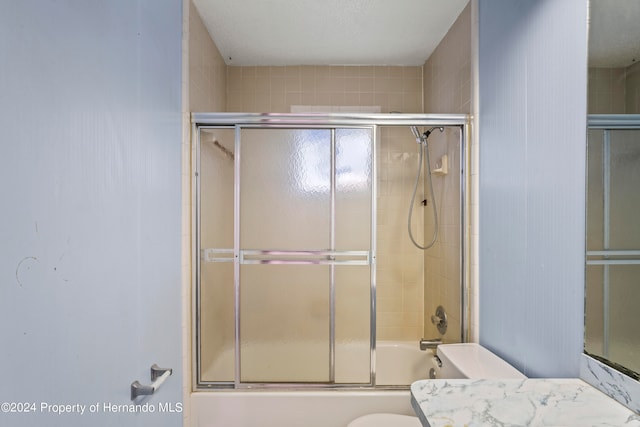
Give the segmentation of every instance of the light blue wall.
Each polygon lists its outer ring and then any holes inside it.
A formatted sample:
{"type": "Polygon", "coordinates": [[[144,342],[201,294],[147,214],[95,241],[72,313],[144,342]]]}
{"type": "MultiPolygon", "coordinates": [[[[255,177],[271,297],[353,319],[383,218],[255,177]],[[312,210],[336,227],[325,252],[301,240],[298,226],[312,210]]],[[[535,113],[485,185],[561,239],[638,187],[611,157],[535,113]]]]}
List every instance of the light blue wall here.
{"type": "Polygon", "coordinates": [[[583,337],[585,145],[587,81],[587,0],[478,0],[479,70],[479,107],[478,122],[480,157],[479,179],[480,337],[481,343],[503,357],[530,377],[578,376],[583,337]]]}
{"type": "Polygon", "coordinates": [[[112,413],[57,415],[40,411],[40,403],[62,404],[129,403],[129,385],[134,379],[149,384],[149,367],[154,363],[176,369],[152,402],[180,403],[182,398],[181,345],[181,56],[182,0],[24,0],[0,2],[0,194],[2,198],[0,233],[0,362],[3,372],[0,382],[0,402],[32,402],[38,405],[36,414],[0,414],[0,425],[23,426],[151,425],[158,426],[181,426],[182,414],[125,415],[112,413]]]}

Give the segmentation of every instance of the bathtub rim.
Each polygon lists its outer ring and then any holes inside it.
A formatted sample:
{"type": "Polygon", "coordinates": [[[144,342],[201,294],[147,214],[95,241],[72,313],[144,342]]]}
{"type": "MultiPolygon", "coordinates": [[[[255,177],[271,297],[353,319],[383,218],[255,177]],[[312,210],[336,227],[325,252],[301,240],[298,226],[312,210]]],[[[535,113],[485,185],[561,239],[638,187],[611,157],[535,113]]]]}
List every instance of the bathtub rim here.
{"type": "Polygon", "coordinates": [[[416,353],[422,354],[427,358],[435,358],[436,352],[430,349],[424,350],[419,350],[419,342],[411,340],[377,340],[374,346],[374,353],[372,359],[372,366],[376,365],[376,373],[369,383],[344,383],[340,384],[324,383],[292,383],[258,382],[254,383],[216,382],[210,381],[206,382],[196,383],[191,393],[208,392],[218,393],[223,392],[235,393],[240,392],[249,392],[253,391],[262,393],[272,391],[280,393],[289,391],[294,392],[303,392],[307,393],[315,391],[322,393],[329,391],[343,391],[364,392],[369,393],[377,391],[387,392],[390,391],[406,391],[410,390],[411,384],[403,385],[381,385],[375,384],[377,379],[378,361],[378,353],[383,348],[399,348],[415,350],[416,353]]]}

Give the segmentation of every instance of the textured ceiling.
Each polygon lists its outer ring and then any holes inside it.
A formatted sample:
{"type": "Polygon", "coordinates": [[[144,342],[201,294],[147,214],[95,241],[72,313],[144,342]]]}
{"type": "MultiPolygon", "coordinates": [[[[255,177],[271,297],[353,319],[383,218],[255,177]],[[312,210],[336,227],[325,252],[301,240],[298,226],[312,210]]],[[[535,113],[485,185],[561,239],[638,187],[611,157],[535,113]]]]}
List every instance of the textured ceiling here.
{"type": "Polygon", "coordinates": [[[590,0],[589,48],[589,66],[608,67],[626,67],[640,60],[640,0],[590,0]]]}
{"type": "Polygon", "coordinates": [[[194,0],[195,5],[216,44],[228,65],[422,65],[442,39],[469,0],[194,0]]]}

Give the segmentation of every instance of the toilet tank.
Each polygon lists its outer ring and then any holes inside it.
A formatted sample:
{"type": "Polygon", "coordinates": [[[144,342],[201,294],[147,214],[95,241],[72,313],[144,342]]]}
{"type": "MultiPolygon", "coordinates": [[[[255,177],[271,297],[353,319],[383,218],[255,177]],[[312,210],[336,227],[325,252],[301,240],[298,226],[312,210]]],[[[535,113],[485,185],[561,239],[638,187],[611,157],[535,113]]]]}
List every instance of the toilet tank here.
{"type": "Polygon", "coordinates": [[[442,363],[441,371],[439,377],[445,379],[526,379],[524,375],[508,363],[477,343],[461,343],[459,344],[442,344],[437,347],[437,355],[442,363]]]}

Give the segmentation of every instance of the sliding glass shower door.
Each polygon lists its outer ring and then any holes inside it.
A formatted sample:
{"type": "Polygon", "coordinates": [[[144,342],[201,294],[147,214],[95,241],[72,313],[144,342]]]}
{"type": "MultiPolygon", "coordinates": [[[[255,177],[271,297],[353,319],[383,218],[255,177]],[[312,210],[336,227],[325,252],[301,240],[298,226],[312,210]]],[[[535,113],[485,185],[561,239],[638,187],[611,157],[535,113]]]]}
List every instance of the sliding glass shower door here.
{"type": "MultiPolygon", "coordinates": [[[[286,128],[236,127],[233,152],[234,174],[234,200],[232,208],[234,215],[232,257],[209,257],[225,264],[227,271],[233,261],[233,283],[226,282],[222,287],[228,291],[233,286],[234,338],[232,352],[234,356],[232,379],[228,368],[225,375],[204,379],[213,382],[234,382],[235,386],[258,383],[297,383],[366,384],[371,383],[373,258],[374,131],[372,127],[344,128],[286,128]]],[[[226,247],[200,248],[204,254],[229,253],[226,247]]],[[[204,285],[217,280],[204,277],[199,281],[204,285]]],[[[213,293],[213,289],[200,289],[202,294],[213,293]]],[[[215,364],[217,356],[210,356],[211,364],[215,364]]],[[[206,190],[200,186],[201,198],[206,190]]],[[[230,330],[228,324],[219,330],[230,330]]]]}
{"type": "MultiPolygon", "coordinates": [[[[637,325],[637,311],[640,300],[640,287],[637,280],[640,275],[640,228],[637,224],[640,205],[640,129],[620,128],[606,128],[589,130],[588,149],[587,230],[586,309],[586,327],[585,350],[594,356],[606,359],[635,373],[640,373],[640,362],[637,356],[640,349],[640,335],[637,325]]],[[[640,120],[636,120],[635,126],[640,128],[640,120]]]]}

